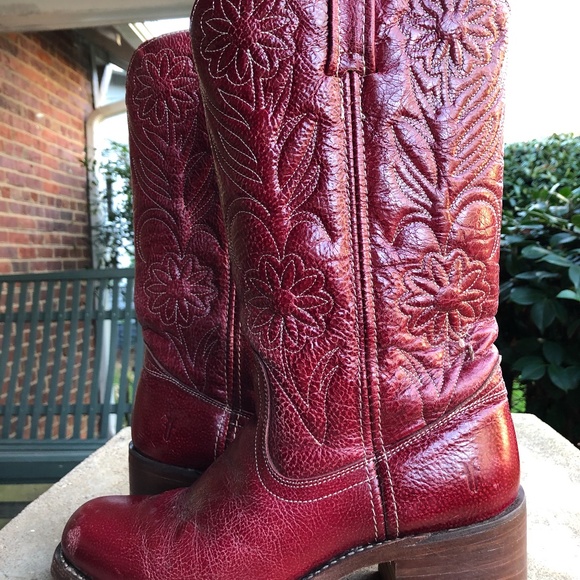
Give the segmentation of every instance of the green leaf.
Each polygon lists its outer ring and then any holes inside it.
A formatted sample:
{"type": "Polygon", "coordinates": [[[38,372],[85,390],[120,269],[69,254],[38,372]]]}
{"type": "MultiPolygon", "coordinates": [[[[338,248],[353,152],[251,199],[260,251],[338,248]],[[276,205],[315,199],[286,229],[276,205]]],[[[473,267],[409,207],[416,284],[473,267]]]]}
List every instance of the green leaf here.
{"type": "Polygon", "coordinates": [[[576,386],[573,388],[578,388],[579,385],[580,387],[580,366],[573,366],[568,368],[568,373],[572,376],[576,386]]]}
{"type": "Polygon", "coordinates": [[[579,290],[580,288],[580,266],[571,266],[568,272],[569,277],[572,282],[577,290],[579,290]]]}
{"type": "Polygon", "coordinates": [[[529,281],[533,281],[536,280],[540,281],[546,279],[559,278],[559,274],[540,270],[535,271],[530,271],[522,272],[513,277],[517,279],[529,281]]]}
{"type": "Polygon", "coordinates": [[[567,329],[567,337],[571,339],[574,335],[580,328],[580,317],[576,320],[572,321],[569,325],[567,329]]]}
{"type": "Polygon", "coordinates": [[[531,281],[532,280],[537,280],[538,277],[537,272],[533,271],[526,271],[528,272],[523,272],[516,275],[515,278],[521,280],[531,281]]]}
{"type": "Polygon", "coordinates": [[[564,361],[565,351],[562,345],[556,342],[546,341],[543,345],[542,349],[545,359],[549,362],[555,365],[559,365],[564,361]]]}
{"type": "Polygon", "coordinates": [[[532,381],[541,379],[545,374],[546,366],[547,365],[543,364],[541,365],[525,367],[522,371],[520,377],[522,381],[528,380],[532,381]]]}
{"type": "Polygon", "coordinates": [[[521,235],[516,234],[513,234],[509,235],[505,235],[503,239],[507,244],[512,245],[518,244],[524,241],[525,237],[521,235]]]}
{"type": "Polygon", "coordinates": [[[561,245],[569,243],[576,241],[578,237],[576,235],[564,232],[553,235],[550,239],[550,246],[556,246],[561,245]]]}
{"type": "Polygon", "coordinates": [[[580,228],[580,214],[577,214],[572,217],[572,221],[573,225],[579,228],[580,228]]]}
{"type": "Polygon", "coordinates": [[[546,299],[536,303],[532,306],[531,313],[531,317],[534,323],[543,334],[546,328],[550,326],[554,321],[556,317],[556,311],[552,300],[548,300],[546,299]]]}
{"type": "Polygon", "coordinates": [[[545,297],[544,293],[540,290],[528,287],[517,287],[512,289],[510,293],[510,297],[511,301],[517,304],[524,305],[530,305],[535,303],[544,299],[545,297]]]}
{"type": "Polygon", "coordinates": [[[579,379],[577,371],[575,367],[564,368],[555,364],[551,364],[548,369],[548,375],[552,382],[559,388],[567,392],[574,389],[578,386],[578,381],[579,379]]]}
{"type": "Polygon", "coordinates": [[[569,198],[572,193],[572,189],[568,186],[565,186],[559,189],[556,186],[557,193],[562,196],[566,198],[566,199],[569,198]]]}
{"type": "Polygon", "coordinates": [[[575,292],[571,290],[562,290],[557,296],[557,298],[568,299],[578,301],[580,302],[580,294],[579,292],[575,292]]]}
{"type": "Polygon", "coordinates": [[[553,253],[549,253],[549,254],[542,258],[541,261],[549,263],[553,265],[565,267],[569,267],[573,264],[570,260],[557,254],[553,253]]]}
{"type": "Polygon", "coordinates": [[[513,369],[521,371],[526,367],[532,365],[545,365],[544,361],[542,357],[533,355],[528,355],[520,358],[513,363],[513,369]]]}
{"type": "Polygon", "coordinates": [[[521,358],[513,364],[513,368],[521,371],[520,376],[521,380],[539,380],[545,375],[546,365],[544,359],[536,356],[527,356],[521,358]]]}
{"type": "Polygon", "coordinates": [[[551,252],[548,250],[536,245],[531,245],[523,248],[521,253],[523,257],[534,260],[542,258],[551,252]]]}
{"type": "MultiPolygon", "coordinates": [[[[561,323],[565,325],[569,323],[569,316],[568,309],[569,303],[560,301],[561,300],[555,300],[554,303],[557,318],[561,323]]],[[[569,305],[572,306],[574,305],[569,305]]]]}
{"type": "Polygon", "coordinates": [[[518,339],[515,343],[515,347],[519,353],[539,353],[541,344],[539,339],[535,337],[527,337],[518,339]]]}

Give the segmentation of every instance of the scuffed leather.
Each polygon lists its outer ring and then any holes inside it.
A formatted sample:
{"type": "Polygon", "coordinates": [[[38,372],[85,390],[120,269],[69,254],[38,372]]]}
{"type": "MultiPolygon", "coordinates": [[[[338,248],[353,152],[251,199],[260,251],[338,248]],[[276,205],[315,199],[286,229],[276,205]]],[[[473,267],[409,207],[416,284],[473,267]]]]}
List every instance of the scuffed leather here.
{"type": "MultiPolygon", "coordinates": [[[[369,501],[369,483],[365,462],[359,462],[325,477],[296,480],[285,479],[273,469],[265,446],[260,446],[266,435],[252,419],[229,448],[206,471],[192,488],[148,497],[105,497],[88,502],[71,517],[63,533],[62,544],[67,559],[90,578],[104,580],[137,580],[145,578],[160,578],[174,580],[226,580],[233,577],[261,580],[280,580],[301,579],[354,548],[376,542],[374,524],[376,516],[369,501]]],[[[469,401],[446,421],[436,422],[431,430],[422,430],[409,447],[402,443],[390,451],[395,489],[404,506],[399,513],[401,535],[438,527],[443,513],[450,525],[460,526],[475,520],[486,519],[501,512],[504,500],[493,478],[498,474],[512,479],[514,466],[501,462],[506,472],[499,471],[494,456],[509,453],[511,442],[502,439],[504,425],[511,420],[504,403],[504,392],[495,385],[483,400],[469,401]],[[466,458],[474,431],[494,433],[486,444],[488,455],[480,455],[478,464],[469,462],[460,468],[459,476],[469,475],[470,495],[482,479],[481,493],[474,493],[467,509],[456,502],[458,470],[454,466],[454,460],[466,458]],[[436,480],[424,469],[426,460],[439,466],[436,480]],[[436,482],[441,492],[450,487],[454,493],[433,494],[431,489],[436,482]]]]}
{"type": "Polygon", "coordinates": [[[192,39],[225,218],[234,277],[241,300],[244,332],[257,355],[253,373],[258,399],[257,418],[191,489],[143,500],[100,499],[80,509],[66,528],[62,543],[67,558],[96,578],[162,577],[225,580],[233,577],[278,580],[302,578],[352,548],[405,535],[466,525],[495,516],[514,501],[520,481],[517,448],[496,350],[497,265],[501,183],[502,65],[504,54],[506,4],[501,0],[402,0],[377,2],[281,0],[198,0],[192,15],[192,39]],[[113,527],[127,540],[104,565],[91,545],[110,550],[103,530],[113,527]]]}
{"type": "Polygon", "coordinates": [[[230,276],[227,244],[211,155],[187,31],[167,35],[143,44],[135,53],[128,71],[127,97],[134,206],[136,253],[135,305],[146,343],[145,363],[138,387],[132,421],[133,442],[140,452],[162,463],[203,470],[218,456],[233,439],[252,409],[250,390],[242,368],[238,311],[235,302],[235,288],[230,276]]]}

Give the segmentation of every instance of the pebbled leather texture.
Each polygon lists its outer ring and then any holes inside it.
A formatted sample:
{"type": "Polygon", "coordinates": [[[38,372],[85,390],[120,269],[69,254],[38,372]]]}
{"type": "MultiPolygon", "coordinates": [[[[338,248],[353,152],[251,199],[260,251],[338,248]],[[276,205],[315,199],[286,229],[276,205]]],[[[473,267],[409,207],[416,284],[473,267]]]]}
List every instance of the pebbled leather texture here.
{"type": "Polygon", "coordinates": [[[520,480],[517,446],[495,348],[502,155],[502,70],[507,6],[502,0],[379,0],[375,2],[283,0],[198,0],[192,14],[192,42],[221,196],[234,278],[241,300],[243,330],[256,354],[252,372],[258,400],[257,417],[192,488],[147,499],[97,499],[78,510],[63,533],[64,556],[93,578],[229,579],[233,577],[278,580],[312,577],[329,561],[355,548],[414,533],[454,528],[494,517],[515,500],[520,480]],[[111,529],[126,540],[112,546],[111,529]]]}
{"type": "Polygon", "coordinates": [[[135,308],[143,330],[146,347],[145,363],[138,387],[132,421],[133,443],[140,452],[161,463],[203,470],[217,457],[234,438],[252,410],[250,389],[242,387],[247,380],[242,369],[242,352],[234,285],[231,281],[227,244],[196,75],[194,70],[188,32],[178,32],[145,43],[135,52],[128,71],[127,97],[134,206],[136,256],[135,308]]]}

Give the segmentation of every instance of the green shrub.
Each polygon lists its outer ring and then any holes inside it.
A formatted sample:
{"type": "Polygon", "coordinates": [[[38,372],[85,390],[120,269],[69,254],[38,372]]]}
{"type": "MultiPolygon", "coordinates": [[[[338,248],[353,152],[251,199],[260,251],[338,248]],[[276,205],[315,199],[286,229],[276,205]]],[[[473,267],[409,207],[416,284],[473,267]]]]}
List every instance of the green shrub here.
{"type": "Polygon", "coordinates": [[[504,372],[510,392],[514,383],[525,391],[525,409],[541,418],[575,443],[580,442],[580,138],[569,135],[555,135],[545,140],[508,145],[505,151],[504,208],[502,235],[500,305],[498,315],[500,330],[498,345],[502,354],[504,372]]]}
{"type": "Polygon", "coordinates": [[[99,268],[118,268],[134,262],[134,243],[133,198],[131,179],[129,150],[127,145],[113,141],[102,153],[99,162],[85,160],[85,164],[92,175],[93,185],[98,192],[97,197],[98,206],[93,208],[93,240],[99,268]]]}

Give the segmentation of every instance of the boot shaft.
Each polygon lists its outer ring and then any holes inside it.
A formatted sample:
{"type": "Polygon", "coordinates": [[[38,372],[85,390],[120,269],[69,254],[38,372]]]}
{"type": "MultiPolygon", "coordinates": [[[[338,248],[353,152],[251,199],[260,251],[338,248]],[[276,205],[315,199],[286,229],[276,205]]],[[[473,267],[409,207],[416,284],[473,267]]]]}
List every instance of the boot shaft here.
{"type": "Polygon", "coordinates": [[[275,415],[268,428],[278,451],[276,460],[290,471],[295,440],[312,447],[314,471],[366,458],[437,420],[481,389],[497,365],[495,313],[497,309],[503,107],[501,73],[505,45],[505,4],[501,1],[408,0],[403,2],[332,3],[328,14],[326,5],[279,1],[207,3],[201,0],[193,12],[194,51],[203,87],[208,124],[212,138],[237,281],[244,296],[246,332],[266,369],[275,415]]]}
{"type": "Polygon", "coordinates": [[[227,375],[222,344],[228,341],[227,329],[231,324],[233,283],[230,279],[226,242],[216,189],[213,166],[193,64],[188,54],[188,35],[181,33],[156,39],[137,50],[128,73],[127,95],[136,241],[136,309],[149,350],[160,366],[186,385],[193,384],[200,392],[208,384],[222,384],[225,391],[219,395],[225,399],[227,375]],[[209,369],[207,362],[212,357],[216,362],[209,369]]]}
{"type": "Polygon", "coordinates": [[[319,3],[309,6],[284,2],[228,2],[224,0],[214,3],[198,2],[192,16],[194,56],[199,71],[208,129],[211,136],[234,273],[243,299],[244,330],[266,374],[255,378],[269,398],[266,403],[272,419],[268,425],[273,463],[285,474],[307,477],[329,472],[365,459],[362,424],[368,424],[361,336],[355,252],[353,247],[346,133],[342,117],[342,79],[326,74],[328,43],[326,5],[319,3]],[[307,450],[310,460],[305,463],[297,450],[307,450]]]}
{"type": "Polygon", "coordinates": [[[504,58],[507,8],[502,0],[486,2],[412,0],[397,3],[377,2],[373,70],[363,81],[361,104],[367,169],[370,248],[377,326],[377,355],[383,395],[387,401],[397,401],[400,390],[406,393],[404,405],[397,404],[381,408],[383,437],[388,442],[407,436],[436,420],[477,392],[497,364],[498,354],[492,345],[497,336],[495,317],[498,302],[503,152],[503,82],[501,70],[504,58]]]}
{"type": "Polygon", "coordinates": [[[127,96],[134,209],[136,261],[135,306],[146,344],[146,359],[137,394],[132,426],[135,446],[146,456],[183,467],[205,469],[233,439],[252,408],[250,390],[241,386],[249,383],[242,368],[242,352],[235,289],[230,273],[227,243],[197,78],[194,70],[188,32],[181,32],[160,37],[142,45],[135,53],[128,71],[127,96]]]}

